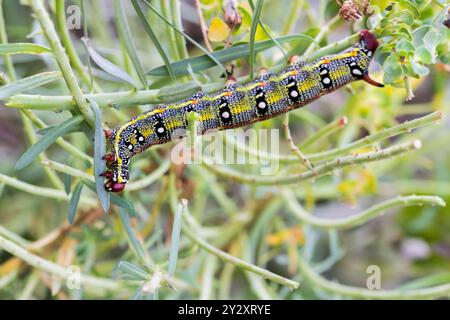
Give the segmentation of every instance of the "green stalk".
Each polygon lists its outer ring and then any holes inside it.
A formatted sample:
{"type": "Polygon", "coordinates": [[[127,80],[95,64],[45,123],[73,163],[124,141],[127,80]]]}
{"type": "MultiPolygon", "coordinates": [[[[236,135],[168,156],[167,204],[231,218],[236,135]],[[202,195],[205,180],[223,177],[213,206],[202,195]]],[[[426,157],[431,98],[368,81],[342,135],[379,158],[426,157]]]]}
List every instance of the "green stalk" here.
{"type": "Polygon", "coordinates": [[[314,286],[324,289],[333,293],[360,299],[405,299],[409,300],[416,299],[421,299],[446,298],[450,297],[450,283],[426,288],[406,290],[396,289],[398,290],[373,290],[345,285],[333,282],[316,273],[310,264],[305,260],[303,256],[299,254],[298,260],[299,264],[299,268],[303,276],[314,286]]]}
{"type": "MultiPolygon", "coordinates": [[[[169,0],[170,2],[170,7],[172,18],[172,23],[178,30],[183,31],[182,21],[181,14],[180,9],[181,11],[181,4],[179,0],[169,0]]],[[[183,34],[177,33],[179,34],[175,35],[176,39],[176,43],[177,47],[178,55],[181,59],[187,59],[189,56],[187,50],[185,38],[184,39],[183,34]]]]}
{"type": "MultiPolygon", "coordinates": [[[[73,272],[69,271],[69,268],[57,264],[36,255],[28,251],[4,237],[0,236],[0,248],[19,258],[28,264],[36,268],[65,279],[73,277],[73,272]]],[[[125,289],[121,284],[116,281],[80,274],[80,280],[82,284],[86,286],[86,289],[95,290],[103,290],[116,291],[125,289]]]]}
{"type": "Polygon", "coordinates": [[[288,176],[263,176],[250,174],[234,170],[230,168],[210,164],[214,161],[204,161],[203,165],[211,171],[223,177],[239,183],[259,185],[277,185],[294,184],[304,180],[315,179],[331,173],[336,169],[346,167],[351,165],[367,163],[390,158],[414,150],[421,148],[421,143],[418,139],[413,141],[373,152],[369,152],[357,155],[352,155],[334,159],[325,163],[317,165],[313,170],[296,174],[292,174],[288,176]]]}
{"type": "Polygon", "coordinates": [[[293,214],[303,222],[316,227],[328,229],[348,229],[362,224],[382,214],[387,210],[392,208],[413,206],[432,205],[445,206],[445,202],[440,197],[434,196],[419,196],[415,195],[407,196],[400,196],[396,198],[385,201],[370,208],[360,213],[343,218],[334,219],[324,218],[320,218],[307,213],[297,201],[293,192],[285,187],[281,193],[283,197],[287,202],[287,206],[293,214]]]}
{"type": "MultiPolygon", "coordinates": [[[[56,25],[60,38],[68,57],[71,64],[83,82],[87,87],[91,87],[91,78],[85,69],[72,43],[66,22],[65,5],[65,0],[55,0],[55,5],[56,25]]],[[[101,88],[93,81],[92,85],[94,90],[97,92],[102,92],[101,88]]]]}
{"type": "Polygon", "coordinates": [[[147,18],[144,13],[138,1],[139,0],[131,0],[134,8],[143,25],[145,30],[151,39],[160,56],[164,62],[166,66],[168,72],[172,81],[176,81],[176,77],[171,66],[170,61],[165,52],[159,40],[147,18]]]}
{"type": "Polygon", "coordinates": [[[259,26],[259,21],[263,6],[264,0],[257,0],[257,1],[253,15],[252,20],[251,28],[250,29],[249,50],[249,77],[252,78],[254,77],[254,73],[255,53],[255,37],[258,24],[259,26]]]}
{"type": "MultiPolygon", "coordinates": [[[[0,42],[3,44],[7,44],[8,40],[4,18],[3,9],[3,0],[0,0],[0,42]]],[[[16,75],[14,67],[11,56],[8,53],[7,55],[3,55],[3,60],[5,64],[6,69],[11,82],[15,81],[16,77],[16,75]]]]}
{"type": "Polygon", "coordinates": [[[92,127],[94,123],[93,114],[83,97],[83,94],[78,84],[74,74],[71,68],[70,62],[67,56],[56,31],[53,23],[44,5],[42,0],[31,0],[30,3],[35,16],[42,28],[51,48],[62,74],[71,93],[76,103],[78,110],[83,116],[86,122],[92,127]]]}

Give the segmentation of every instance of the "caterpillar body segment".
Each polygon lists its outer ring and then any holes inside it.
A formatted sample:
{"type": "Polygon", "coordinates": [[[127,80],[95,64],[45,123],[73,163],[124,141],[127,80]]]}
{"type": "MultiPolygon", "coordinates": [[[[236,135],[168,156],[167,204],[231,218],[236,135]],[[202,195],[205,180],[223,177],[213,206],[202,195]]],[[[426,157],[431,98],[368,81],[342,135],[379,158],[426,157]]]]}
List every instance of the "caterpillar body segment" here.
{"type": "Polygon", "coordinates": [[[199,126],[202,132],[213,129],[221,130],[243,126],[270,118],[305,105],[325,94],[333,91],[351,82],[358,80],[363,80],[373,85],[384,86],[369,78],[368,69],[372,56],[378,45],[377,39],[365,29],[360,34],[360,42],[338,54],[326,56],[309,63],[296,59],[292,59],[292,64],[278,75],[265,71],[252,81],[244,85],[240,85],[232,81],[228,81],[223,90],[211,94],[197,93],[189,98],[173,104],[161,105],[153,110],[137,116],[122,125],[107,133],[111,148],[111,153],[105,156],[109,169],[104,175],[106,178],[105,189],[114,192],[121,192],[128,181],[129,173],[129,162],[132,156],[145,150],[153,145],[165,143],[175,139],[184,133],[187,127],[187,114],[192,111],[199,113],[199,126]]]}

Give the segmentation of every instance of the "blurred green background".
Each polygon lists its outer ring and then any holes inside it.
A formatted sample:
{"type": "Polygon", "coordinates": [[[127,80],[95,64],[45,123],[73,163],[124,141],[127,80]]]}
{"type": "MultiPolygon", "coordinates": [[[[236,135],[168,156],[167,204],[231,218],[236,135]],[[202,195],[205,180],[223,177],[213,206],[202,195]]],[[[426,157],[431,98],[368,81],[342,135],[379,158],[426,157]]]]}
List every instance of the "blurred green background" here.
{"type": "MultiPolygon", "coordinates": [[[[286,63],[282,52],[269,38],[301,34],[308,36],[279,44],[287,54],[310,54],[366,28],[373,29],[382,43],[371,66],[371,76],[387,85],[382,89],[357,82],[290,113],[289,124],[294,142],[299,145],[312,135],[313,143],[301,150],[307,155],[345,146],[366,136],[437,111],[442,112],[442,119],[341,155],[369,152],[418,139],[422,142],[422,148],[385,160],[333,170],[331,175],[287,185],[266,186],[233,182],[201,165],[180,166],[168,163],[172,143],[140,154],[132,165],[132,180],[140,180],[153,174],[155,178],[148,186],[121,195],[134,206],[134,214],[114,204],[107,215],[103,213],[92,190],[84,186],[73,225],[68,223],[68,204],[81,177],[43,166],[38,159],[22,170],[13,169],[17,160],[32,142],[41,137],[33,115],[49,126],[59,124],[70,116],[68,111],[43,110],[4,105],[15,97],[4,96],[0,105],[0,216],[1,236],[52,263],[63,266],[76,265],[82,273],[111,282],[82,284],[81,289],[70,289],[62,278],[44,267],[36,268],[0,248],[0,299],[184,298],[201,299],[322,299],[373,298],[365,292],[329,287],[331,282],[365,289],[373,265],[380,267],[381,289],[388,290],[442,286],[443,290],[431,298],[449,297],[450,292],[450,209],[426,204],[390,209],[358,226],[341,230],[311,226],[300,218],[288,204],[289,196],[308,214],[320,218],[341,219],[400,195],[431,195],[450,201],[449,43],[448,6],[442,1],[372,1],[369,13],[366,1],[355,1],[353,7],[361,16],[359,20],[346,21],[341,1],[265,0],[254,41],[270,41],[269,49],[256,53],[255,70],[286,63]],[[292,290],[284,283],[265,279],[245,266],[233,264],[219,254],[207,250],[188,234],[189,230],[214,248],[300,284],[300,288],[292,290]],[[181,240],[173,239],[176,212],[183,212],[181,240]],[[174,266],[168,257],[175,252],[179,253],[174,275],[171,279],[167,273],[174,266]],[[331,123],[332,130],[320,138],[316,133],[331,123]],[[4,177],[14,177],[29,184],[28,189],[4,177]],[[189,214],[179,202],[187,198],[189,214]],[[70,185],[72,193],[65,195],[63,184],[70,185]],[[48,195],[42,194],[40,187],[51,188],[48,195]],[[345,126],[337,125],[344,117],[348,120],[345,126]],[[314,275],[328,279],[324,285],[314,275]],[[57,177],[49,180],[49,170],[57,177]],[[156,283],[162,287],[156,290],[151,286],[156,283]]],[[[165,64],[131,2],[126,1],[94,0],[81,3],[76,1],[43,1],[53,23],[64,18],[58,10],[58,4],[69,18],[79,11],[81,27],[68,31],[70,43],[81,64],[80,74],[71,55],[72,70],[83,93],[117,92],[165,89],[169,101],[175,92],[169,76],[147,76],[143,86],[136,60],[144,72],[165,64]],[[88,56],[81,40],[86,35],[95,51],[130,75],[137,89],[92,61],[88,70],[88,56]],[[132,58],[121,18],[125,18],[138,60],[132,58]]],[[[237,1],[241,25],[231,27],[224,22],[234,1],[153,0],[148,2],[207,50],[209,46],[215,51],[252,41],[253,6],[261,2],[237,1]],[[203,38],[198,8],[209,36],[203,38]]],[[[35,5],[29,6],[26,1],[2,0],[1,2],[8,43],[27,42],[50,47],[40,22],[34,18],[35,5]]],[[[176,32],[141,1],[141,7],[170,62],[205,54],[176,32]]],[[[17,80],[60,68],[51,54],[11,54],[17,80]]],[[[113,128],[128,118],[149,109],[152,103],[137,106],[101,105],[104,126],[113,128]]],[[[75,168],[91,176],[94,170],[88,161],[76,157],[54,143],[41,157],[75,168]]],[[[221,86],[224,80],[219,66],[186,75],[176,75],[176,82],[184,88],[188,84],[221,86]]],[[[54,81],[22,92],[28,95],[60,96],[71,95],[62,76],[54,81]]],[[[67,142],[89,156],[93,155],[93,143],[80,131],[63,136],[67,142]]],[[[283,116],[256,124],[255,128],[277,128],[281,130],[280,153],[293,156],[282,130],[283,116]]],[[[299,160],[280,164],[282,174],[295,174],[306,170],[299,160]]],[[[247,76],[250,63],[247,55],[235,61],[235,76],[247,76]]],[[[258,175],[258,167],[254,165],[233,165],[231,170],[258,175]]],[[[1,80],[4,85],[13,81],[2,54],[1,80]]],[[[63,33],[56,27],[60,40],[63,33]]]]}

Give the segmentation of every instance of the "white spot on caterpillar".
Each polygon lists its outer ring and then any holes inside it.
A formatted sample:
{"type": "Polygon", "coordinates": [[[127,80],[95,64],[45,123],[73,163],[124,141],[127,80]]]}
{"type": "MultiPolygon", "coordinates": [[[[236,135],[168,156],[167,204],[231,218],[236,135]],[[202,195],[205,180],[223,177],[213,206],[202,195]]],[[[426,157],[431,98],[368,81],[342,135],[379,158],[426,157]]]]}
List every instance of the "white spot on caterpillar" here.
{"type": "Polygon", "coordinates": [[[157,130],[158,133],[163,133],[165,129],[163,128],[165,127],[159,127],[157,130]]]}
{"type": "Polygon", "coordinates": [[[228,119],[230,115],[228,111],[224,111],[222,114],[222,116],[224,119],[228,119]]]}
{"type": "Polygon", "coordinates": [[[258,108],[263,109],[265,109],[267,105],[266,104],[264,101],[261,101],[260,103],[259,101],[258,108]]]}
{"type": "Polygon", "coordinates": [[[325,84],[330,84],[331,81],[330,78],[327,77],[325,78],[321,81],[325,84]]]}
{"type": "Polygon", "coordinates": [[[356,62],[352,62],[351,61],[350,66],[356,66],[356,62]]]}
{"type": "Polygon", "coordinates": [[[138,141],[142,142],[143,140],[144,142],[144,137],[142,136],[141,135],[138,139],[138,141]]]}
{"type": "Polygon", "coordinates": [[[291,97],[295,98],[298,97],[298,91],[294,90],[290,92],[291,97]]]}
{"type": "Polygon", "coordinates": [[[368,57],[371,57],[372,55],[372,51],[368,51],[367,54],[368,57]]]}
{"type": "Polygon", "coordinates": [[[130,145],[129,143],[128,148],[130,151],[133,149],[133,145],[131,144],[130,145]]]}
{"type": "Polygon", "coordinates": [[[328,72],[328,70],[327,69],[323,69],[320,73],[322,75],[329,73],[328,72]]]}
{"type": "Polygon", "coordinates": [[[352,69],[352,74],[360,76],[361,74],[362,76],[362,72],[358,69],[354,68],[356,69],[352,69]]]}

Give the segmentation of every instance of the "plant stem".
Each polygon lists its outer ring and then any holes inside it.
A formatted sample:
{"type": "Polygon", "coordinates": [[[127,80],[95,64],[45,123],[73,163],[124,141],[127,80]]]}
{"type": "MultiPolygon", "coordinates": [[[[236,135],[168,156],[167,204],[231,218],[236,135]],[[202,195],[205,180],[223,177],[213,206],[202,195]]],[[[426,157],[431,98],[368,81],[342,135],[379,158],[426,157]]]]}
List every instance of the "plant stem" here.
{"type": "Polygon", "coordinates": [[[334,159],[323,164],[317,165],[314,170],[291,175],[289,176],[264,176],[248,174],[243,172],[236,171],[227,167],[220,167],[217,165],[211,165],[212,161],[206,161],[202,164],[211,171],[223,177],[239,183],[262,185],[274,185],[293,184],[305,180],[318,178],[331,173],[336,169],[345,167],[350,165],[367,163],[394,157],[395,156],[413,150],[419,149],[422,143],[418,140],[414,140],[414,141],[373,152],[369,152],[358,155],[352,155],[334,159]]]}
{"type": "Polygon", "coordinates": [[[289,113],[284,114],[283,123],[283,127],[285,135],[291,151],[296,154],[296,155],[301,162],[302,162],[304,166],[310,170],[314,170],[312,164],[299,148],[296,146],[293,140],[290,129],[289,128],[289,113]]]}
{"type": "MultiPolygon", "coordinates": [[[[4,44],[8,43],[8,39],[6,29],[6,25],[4,20],[3,9],[3,0],[0,0],[0,43],[4,44]]],[[[16,75],[14,67],[11,56],[9,55],[3,55],[3,61],[5,65],[9,78],[11,82],[15,81],[16,77],[16,75]]]]}
{"type": "Polygon", "coordinates": [[[443,297],[450,297],[450,283],[427,288],[406,290],[396,289],[398,290],[372,290],[345,285],[330,281],[315,272],[313,268],[307,263],[301,254],[299,254],[298,261],[300,270],[305,278],[311,282],[314,285],[334,293],[361,299],[427,299],[443,297]]]}
{"type": "Polygon", "coordinates": [[[320,218],[307,213],[297,201],[293,192],[284,187],[281,193],[283,197],[287,202],[287,205],[291,212],[298,218],[305,223],[317,227],[329,229],[346,229],[358,226],[382,214],[389,209],[399,207],[430,205],[445,206],[445,202],[440,197],[434,196],[419,196],[415,195],[407,196],[400,196],[396,198],[388,200],[373,206],[372,207],[357,214],[343,218],[337,219],[320,218]]]}
{"type": "MultiPolygon", "coordinates": [[[[0,183],[4,183],[7,185],[34,195],[61,200],[68,201],[71,199],[64,191],[51,188],[41,187],[30,184],[16,179],[0,173],[0,183]]],[[[97,203],[93,198],[83,197],[80,202],[90,207],[97,206],[97,203]]]]}
{"type": "Polygon", "coordinates": [[[339,130],[343,128],[347,123],[348,122],[347,117],[343,116],[336,120],[331,122],[312,134],[307,137],[298,147],[302,149],[307,148],[313,144],[314,144],[323,139],[334,134],[339,130]]]}
{"type": "Polygon", "coordinates": [[[201,238],[198,233],[193,231],[191,225],[187,226],[192,218],[184,220],[188,223],[183,224],[182,230],[192,241],[203,249],[211,254],[216,256],[226,262],[230,263],[243,270],[248,271],[254,273],[274,282],[284,285],[292,289],[298,288],[299,284],[296,282],[280,276],[257,266],[244,261],[229,254],[213,246],[201,238]]]}
{"type": "MultiPolygon", "coordinates": [[[[335,158],[335,157],[347,154],[354,150],[361,149],[391,137],[404,133],[410,132],[414,129],[431,124],[442,119],[442,112],[434,112],[427,115],[410,121],[406,121],[397,125],[367,136],[363,138],[341,147],[317,153],[308,154],[304,155],[311,161],[314,162],[323,161],[335,158]]],[[[283,154],[274,154],[260,151],[253,149],[238,141],[235,141],[235,146],[237,150],[247,152],[251,155],[256,156],[260,159],[267,160],[278,160],[282,162],[297,162],[299,157],[283,154]]]]}
{"type": "MultiPolygon", "coordinates": [[[[65,7],[65,0],[55,0],[55,7],[56,25],[60,38],[68,57],[71,64],[83,82],[89,88],[91,84],[91,79],[89,75],[86,71],[72,43],[66,22],[65,7]]],[[[95,91],[97,92],[101,92],[101,88],[94,82],[92,84],[95,91]]]]}
{"type": "Polygon", "coordinates": [[[203,15],[200,0],[194,0],[194,4],[196,9],[197,15],[199,19],[199,23],[201,30],[203,39],[207,49],[208,49],[208,51],[212,52],[213,50],[209,41],[207,32],[207,28],[203,15]]]}
{"type": "Polygon", "coordinates": [[[86,122],[91,126],[93,126],[94,120],[92,112],[88,105],[84,99],[83,94],[78,84],[74,74],[71,68],[70,62],[61,43],[57,33],[56,33],[54,25],[46,9],[45,8],[42,0],[31,0],[30,3],[33,11],[44,32],[63,76],[70,91],[76,103],[78,110],[83,116],[86,122]]]}
{"type": "MultiPolygon", "coordinates": [[[[172,54],[173,61],[174,60],[179,60],[181,59],[178,53],[178,51],[175,32],[174,29],[169,26],[169,25],[165,24],[165,32],[167,32],[169,40],[169,47],[172,54]]],[[[168,0],[160,0],[160,4],[162,16],[171,21],[173,20],[171,17],[170,7],[168,4],[168,0]]]]}
{"type": "Polygon", "coordinates": [[[250,32],[249,47],[249,77],[252,78],[254,77],[254,72],[255,54],[254,50],[255,44],[255,37],[258,24],[259,26],[259,21],[264,1],[265,0],[257,0],[257,2],[254,10],[250,32]]]}
{"type": "Polygon", "coordinates": [[[298,18],[299,10],[303,7],[304,1],[305,0],[295,0],[293,1],[292,2],[292,6],[289,10],[289,14],[284,25],[282,32],[282,34],[286,34],[290,33],[295,25],[296,21],[298,18]]]}
{"type": "MultiPolygon", "coordinates": [[[[141,179],[131,182],[127,186],[127,190],[130,191],[139,190],[144,188],[155,182],[165,174],[168,170],[170,166],[170,161],[166,161],[161,164],[152,173],[141,179]]],[[[55,161],[46,159],[40,162],[45,166],[53,169],[70,175],[76,177],[88,180],[94,182],[94,176],[83,171],[55,161]]]]}
{"type": "Polygon", "coordinates": [[[304,53],[303,56],[307,57],[311,55],[314,50],[328,33],[333,26],[338,22],[340,21],[340,17],[341,16],[337,15],[336,16],[332,18],[329,22],[322,27],[321,27],[320,31],[315,38],[313,43],[310,44],[304,53]]]}
{"type": "MultiPolygon", "coordinates": [[[[0,248],[19,258],[34,267],[49,273],[60,276],[62,278],[66,279],[74,276],[72,272],[67,268],[42,258],[29,252],[23,248],[9,240],[1,236],[0,237],[0,248]]],[[[116,291],[124,288],[118,282],[106,279],[80,274],[80,280],[82,284],[91,289],[100,289],[116,291]]]]}
{"type": "MultiPolygon", "coordinates": [[[[170,1],[170,5],[172,18],[172,22],[175,27],[182,32],[183,32],[183,28],[181,14],[180,9],[181,11],[181,5],[180,0],[168,0],[170,1]]],[[[176,43],[178,48],[178,54],[181,59],[187,59],[189,56],[187,51],[186,42],[184,37],[183,34],[179,33],[175,35],[176,39],[176,43]]]]}

